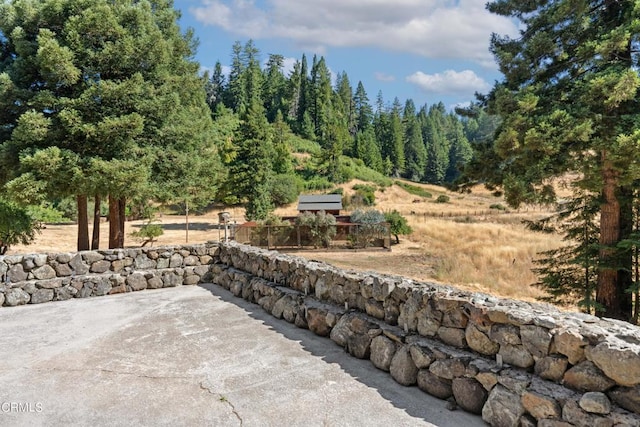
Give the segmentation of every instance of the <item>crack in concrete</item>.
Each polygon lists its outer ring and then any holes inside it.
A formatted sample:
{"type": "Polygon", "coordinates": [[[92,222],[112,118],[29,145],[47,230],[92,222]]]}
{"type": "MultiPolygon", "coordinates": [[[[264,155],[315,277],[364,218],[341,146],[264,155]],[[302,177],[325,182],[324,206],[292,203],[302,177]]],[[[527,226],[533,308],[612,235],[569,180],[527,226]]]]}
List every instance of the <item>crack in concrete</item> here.
{"type": "Polygon", "coordinates": [[[199,385],[201,389],[217,397],[218,397],[219,401],[225,403],[230,407],[232,412],[239,421],[241,426],[243,426],[243,419],[236,410],[236,409],[232,402],[229,401],[226,396],[215,392],[209,387],[204,384],[204,381],[200,381],[199,385]]]}

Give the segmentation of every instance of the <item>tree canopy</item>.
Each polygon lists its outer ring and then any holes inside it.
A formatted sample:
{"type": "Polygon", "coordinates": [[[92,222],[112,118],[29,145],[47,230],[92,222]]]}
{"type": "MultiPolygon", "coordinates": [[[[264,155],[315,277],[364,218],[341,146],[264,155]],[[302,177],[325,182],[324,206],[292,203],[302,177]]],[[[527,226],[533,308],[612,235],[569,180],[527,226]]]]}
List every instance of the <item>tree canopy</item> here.
{"type": "Polygon", "coordinates": [[[484,178],[503,187],[509,203],[514,206],[524,202],[544,203],[554,201],[556,196],[552,178],[569,174],[574,176],[575,194],[586,192],[599,200],[599,242],[596,296],[597,314],[626,319],[630,318],[631,300],[626,293],[630,286],[631,257],[627,249],[620,249],[620,243],[629,237],[632,230],[632,207],[640,174],[640,120],[639,97],[640,77],[638,73],[640,22],[640,6],[634,2],[598,1],[576,1],[524,2],[517,0],[495,0],[486,6],[491,12],[520,21],[522,30],[517,38],[498,35],[492,36],[491,47],[504,77],[484,100],[492,113],[498,114],[502,119],[493,145],[484,149],[483,156],[493,167],[491,171],[484,170],[484,178]]]}
{"type": "MultiPolygon", "coordinates": [[[[58,179],[57,184],[45,186],[50,195],[63,194],[77,196],[79,225],[78,249],[88,249],[86,196],[109,195],[111,204],[119,203],[119,207],[110,206],[112,224],[123,224],[126,200],[135,195],[134,188],[140,192],[149,190],[148,183],[161,189],[164,197],[184,193],[162,179],[165,173],[179,174],[195,169],[202,156],[216,162],[212,136],[212,121],[197,63],[192,60],[195,44],[191,32],[182,33],[177,23],[178,15],[168,0],[119,0],[13,0],[0,6],[0,161],[2,182],[25,178],[24,174],[37,172],[22,160],[37,155],[39,151],[55,148],[73,160],[75,171],[73,180],[58,179]],[[108,175],[98,175],[94,165],[115,162],[108,175]],[[123,169],[118,166],[130,161],[147,169],[142,171],[136,166],[135,180],[131,181],[131,168],[123,169]],[[177,151],[184,154],[179,160],[177,151]]],[[[122,228],[115,227],[109,246],[122,246],[124,234],[122,228]]],[[[59,178],[61,171],[53,171],[59,178]]]]}

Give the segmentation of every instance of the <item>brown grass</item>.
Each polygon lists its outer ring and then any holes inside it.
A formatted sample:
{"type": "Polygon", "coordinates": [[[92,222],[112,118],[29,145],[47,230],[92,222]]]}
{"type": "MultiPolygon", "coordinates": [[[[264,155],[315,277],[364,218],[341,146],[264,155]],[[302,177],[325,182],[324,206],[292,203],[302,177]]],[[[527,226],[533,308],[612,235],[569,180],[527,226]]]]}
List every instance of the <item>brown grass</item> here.
{"type": "MultiPolygon", "coordinates": [[[[411,236],[401,236],[401,244],[392,246],[392,251],[360,251],[356,252],[298,251],[294,254],[313,259],[323,260],[342,268],[401,275],[418,280],[446,283],[469,290],[486,292],[501,296],[527,300],[532,300],[543,294],[539,289],[530,285],[538,280],[531,270],[538,252],[559,247],[562,243],[559,236],[534,233],[526,229],[521,222],[523,218],[532,218],[549,214],[538,208],[523,209],[518,212],[506,212],[489,209],[490,204],[506,204],[482,188],[470,194],[453,193],[441,187],[411,183],[423,187],[433,194],[433,198],[421,198],[408,193],[396,185],[376,192],[376,209],[383,211],[395,209],[406,215],[414,231],[411,236]],[[435,199],[441,194],[450,196],[450,203],[436,203],[435,199]]],[[[75,250],[76,231],[74,225],[49,225],[31,246],[13,246],[8,253],[53,252],[75,250]]],[[[190,217],[189,243],[198,243],[217,239],[222,235],[216,228],[218,211],[228,210],[236,222],[244,223],[244,210],[240,208],[221,208],[204,215],[190,217]]],[[[159,219],[164,228],[164,234],[155,245],[180,244],[186,241],[185,220],[183,216],[163,215],[159,219]]],[[[276,210],[277,215],[296,215],[296,203],[276,210]]],[[[107,248],[108,223],[102,223],[101,228],[101,248],[107,248]]],[[[127,222],[127,234],[139,227],[142,221],[127,222]]],[[[341,186],[347,194],[353,193],[354,181],[341,186]]],[[[140,244],[127,236],[127,246],[140,244]]]]}

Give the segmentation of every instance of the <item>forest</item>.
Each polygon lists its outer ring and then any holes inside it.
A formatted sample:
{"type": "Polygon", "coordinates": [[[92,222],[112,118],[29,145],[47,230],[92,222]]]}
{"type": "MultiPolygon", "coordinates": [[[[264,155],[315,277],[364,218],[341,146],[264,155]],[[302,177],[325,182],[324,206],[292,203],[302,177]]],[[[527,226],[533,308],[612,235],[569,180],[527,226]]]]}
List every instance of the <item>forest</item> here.
{"type": "Polygon", "coordinates": [[[545,204],[557,207],[557,214],[529,226],[543,231],[560,232],[566,237],[567,247],[544,255],[540,270],[541,282],[556,298],[577,291],[586,310],[610,317],[631,320],[639,293],[640,209],[639,205],[640,159],[639,57],[640,9],[634,2],[558,1],[537,3],[497,0],[486,5],[490,12],[518,21],[522,29],[517,38],[494,34],[489,46],[504,77],[468,107],[449,112],[442,103],[417,106],[411,99],[386,101],[381,92],[372,100],[363,85],[342,71],[333,78],[323,57],[302,55],[290,72],[283,71],[284,56],[271,53],[266,59],[252,40],[230,45],[230,72],[226,75],[220,62],[203,76],[194,55],[197,44],[193,31],[179,28],[178,13],[167,0],[12,0],[0,6],[0,251],[17,242],[30,242],[40,223],[68,217],[78,222],[77,250],[98,248],[97,224],[104,214],[109,218],[109,247],[124,247],[124,219],[148,215],[157,204],[176,204],[186,211],[200,209],[213,202],[245,205],[247,220],[265,220],[276,205],[291,203],[303,191],[329,191],[337,184],[356,178],[388,186],[394,177],[464,189],[480,183],[504,196],[509,205],[545,204]],[[570,197],[559,201],[554,183],[558,177],[571,177],[570,197]]]}

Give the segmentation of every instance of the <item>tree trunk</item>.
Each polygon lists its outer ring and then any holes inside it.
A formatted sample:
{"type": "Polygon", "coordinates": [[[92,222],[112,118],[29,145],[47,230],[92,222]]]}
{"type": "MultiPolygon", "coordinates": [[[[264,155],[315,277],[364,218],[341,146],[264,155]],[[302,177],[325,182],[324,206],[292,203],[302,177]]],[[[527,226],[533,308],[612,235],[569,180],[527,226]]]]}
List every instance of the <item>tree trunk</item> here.
{"type": "Polygon", "coordinates": [[[621,207],[617,196],[618,184],[617,172],[613,170],[606,156],[606,152],[602,151],[603,176],[602,202],[600,213],[600,239],[599,262],[596,295],[597,304],[596,315],[621,319],[623,316],[618,289],[619,282],[618,261],[616,257],[617,252],[615,246],[620,241],[621,221],[621,207]]]}
{"type": "Polygon", "coordinates": [[[101,199],[100,195],[94,195],[94,204],[93,227],[92,234],[91,249],[95,250],[99,249],[100,231],[100,222],[101,218],[100,214],[101,206],[101,199]]]}
{"type": "Polygon", "coordinates": [[[186,237],[186,243],[190,242],[189,241],[189,204],[188,200],[185,200],[185,228],[186,234],[185,239],[186,237]]]}
{"type": "Polygon", "coordinates": [[[87,200],[87,195],[76,195],[77,205],[77,209],[78,217],[77,222],[78,226],[77,241],[77,251],[90,250],[89,242],[88,223],[87,200]]]}
{"type": "MultiPolygon", "coordinates": [[[[633,253],[631,249],[621,250],[618,256],[618,276],[617,289],[618,299],[620,303],[620,318],[627,321],[631,321],[633,317],[633,294],[631,291],[633,284],[633,253]]],[[[620,235],[619,240],[623,240],[631,238],[634,230],[634,214],[633,209],[634,189],[628,186],[624,186],[619,189],[618,197],[620,201],[621,208],[620,225],[620,235]]]]}
{"type": "Polygon", "coordinates": [[[118,242],[119,248],[123,248],[124,246],[125,229],[126,211],[126,198],[121,198],[118,200],[119,218],[119,229],[118,242]]]}
{"type": "Polygon", "coordinates": [[[120,211],[119,206],[118,199],[111,195],[108,196],[109,204],[109,249],[118,248],[119,239],[120,221],[119,215],[120,211]]]}

